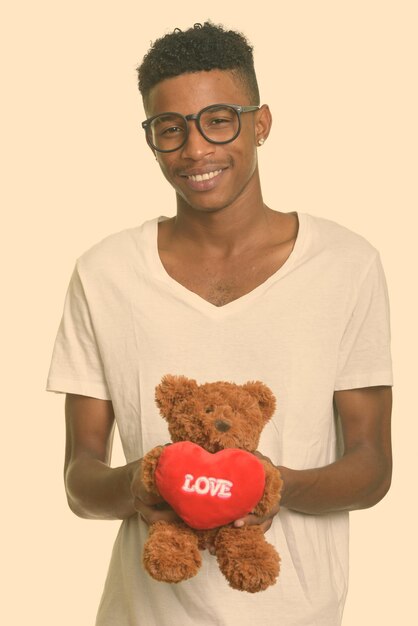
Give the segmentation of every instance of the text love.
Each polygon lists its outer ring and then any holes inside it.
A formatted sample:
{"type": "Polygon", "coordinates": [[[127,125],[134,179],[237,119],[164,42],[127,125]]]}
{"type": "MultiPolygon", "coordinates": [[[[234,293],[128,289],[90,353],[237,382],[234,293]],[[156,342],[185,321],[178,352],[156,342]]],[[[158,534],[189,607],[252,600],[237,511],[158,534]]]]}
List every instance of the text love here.
{"type": "Polygon", "coordinates": [[[195,479],[192,474],[186,474],[184,483],[182,486],[182,490],[186,492],[193,492],[197,494],[204,495],[208,494],[215,497],[223,498],[227,498],[231,497],[231,490],[233,483],[228,480],[219,478],[200,476],[195,479]]]}

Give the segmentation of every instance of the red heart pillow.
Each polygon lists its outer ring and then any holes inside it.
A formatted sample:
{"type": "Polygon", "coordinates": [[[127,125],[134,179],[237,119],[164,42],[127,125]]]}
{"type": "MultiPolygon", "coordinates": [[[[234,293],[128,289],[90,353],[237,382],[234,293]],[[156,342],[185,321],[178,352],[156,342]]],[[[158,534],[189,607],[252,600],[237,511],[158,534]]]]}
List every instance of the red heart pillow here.
{"type": "Polygon", "coordinates": [[[160,457],[155,474],[156,483],[159,493],[188,525],[196,529],[210,529],[227,524],[251,512],[260,500],[264,492],[265,478],[264,468],[259,459],[249,452],[233,448],[211,454],[196,444],[189,442],[179,442],[165,447],[160,457]]]}

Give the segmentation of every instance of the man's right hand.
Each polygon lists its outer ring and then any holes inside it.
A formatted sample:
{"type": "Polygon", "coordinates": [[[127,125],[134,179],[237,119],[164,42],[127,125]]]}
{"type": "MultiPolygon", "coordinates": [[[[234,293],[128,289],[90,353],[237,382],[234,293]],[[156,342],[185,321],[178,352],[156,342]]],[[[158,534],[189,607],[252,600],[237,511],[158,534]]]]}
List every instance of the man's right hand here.
{"type": "Polygon", "coordinates": [[[172,522],[180,519],[167,502],[163,500],[160,496],[153,494],[146,490],[141,478],[142,474],[142,458],[138,463],[133,475],[131,483],[131,489],[134,499],[134,505],[135,509],[139,514],[142,520],[149,525],[157,521],[163,521],[172,522]]]}
{"type": "Polygon", "coordinates": [[[159,520],[172,521],[178,518],[169,506],[158,496],[149,493],[143,484],[141,468],[142,460],[131,462],[126,465],[114,468],[110,467],[110,455],[112,438],[115,421],[112,402],[74,394],[66,394],[66,450],[64,476],[68,502],[72,511],[80,517],[94,519],[124,519],[139,513],[142,519],[148,524],[159,520]]]}

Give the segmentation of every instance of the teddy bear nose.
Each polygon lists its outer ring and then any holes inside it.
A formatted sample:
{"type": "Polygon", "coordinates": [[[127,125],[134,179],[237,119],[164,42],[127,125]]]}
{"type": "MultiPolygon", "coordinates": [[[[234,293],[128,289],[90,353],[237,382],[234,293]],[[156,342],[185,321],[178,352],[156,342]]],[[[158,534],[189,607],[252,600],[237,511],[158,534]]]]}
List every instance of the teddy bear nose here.
{"type": "Polygon", "coordinates": [[[215,426],[218,431],[222,432],[226,432],[231,428],[231,424],[223,420],[216,420],[215,422],[215,426]]]}

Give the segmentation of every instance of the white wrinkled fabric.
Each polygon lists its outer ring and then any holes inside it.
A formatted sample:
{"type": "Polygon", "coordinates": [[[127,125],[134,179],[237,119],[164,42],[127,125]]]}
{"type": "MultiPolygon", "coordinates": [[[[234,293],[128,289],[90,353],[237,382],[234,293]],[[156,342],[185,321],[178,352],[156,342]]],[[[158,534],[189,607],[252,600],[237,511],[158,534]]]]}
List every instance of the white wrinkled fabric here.
{"type": "MultiPolygon", "coordinates": [[[[157,254],[158,218],[111,236],[85,253],[76,264],[67,295],[64,313],[55,345],[47,387],[50,391],[74,393],[112,400],[127,462],[139,458],[155,445],[170,441],[167,428],[154,403],[154,390],[164,374],[183,374],[201,383],[223,379],[242,384],[248,380],[264,381],[277,396],[277,412],[262,433],[259,449],[275,463],[301,470],[331,463],[338,454],[338,432],[333,406],[334,390],[392,384],[388,306],[386,287],[378,253],[365,239],[332,222],[299,213],[299,231],[294,250],[284,265],[258,288],[223,307],[215,307],[173,280],[166,272],[157,254]]],[[[216,560],[204,552],[200,574],[188,581],[174,586],[154,581],[144,571],[141,564],[142,545],[148,533],[144,524],[135,517],[123,522],[115,544],[96,626],[253,626],[256,622],[268,626],[339,626],[347,590],[348,568],[348,516],[345,512],[321,516],[305,515],[282,509],[265,537],[277,547],[282,559],[280,580],[271,588],[255,595],[231,590],[217,568],[216,560]]]]}

